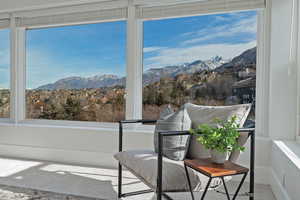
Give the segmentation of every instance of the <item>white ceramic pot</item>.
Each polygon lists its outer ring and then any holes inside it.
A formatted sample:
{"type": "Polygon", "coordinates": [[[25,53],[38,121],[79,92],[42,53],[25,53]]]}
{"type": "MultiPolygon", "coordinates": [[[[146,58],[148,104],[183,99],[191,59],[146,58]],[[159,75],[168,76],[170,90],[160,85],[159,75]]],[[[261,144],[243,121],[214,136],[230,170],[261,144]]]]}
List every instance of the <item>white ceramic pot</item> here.
{"type": "Polygon", "coordinates": [[[225,162],[228,158],[228,152],[222,153],[224,152],[219,152],[215,150],[210,150],[211,158],[214,163],[219,164],[224,164],[225,162]]]}

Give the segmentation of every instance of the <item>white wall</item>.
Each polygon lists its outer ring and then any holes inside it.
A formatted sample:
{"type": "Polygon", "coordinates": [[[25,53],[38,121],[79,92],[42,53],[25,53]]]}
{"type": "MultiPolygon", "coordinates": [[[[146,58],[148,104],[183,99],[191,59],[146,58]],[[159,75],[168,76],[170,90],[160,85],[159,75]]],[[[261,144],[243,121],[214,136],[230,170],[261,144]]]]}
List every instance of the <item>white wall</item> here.
{"type": "Polygon", "coordinates": [[[297,20],[293,15],[293,0],[272,0],[271,27],[271,48],[270,71],[270,85],[269,124],[269,132],[272,139],[294,139],[296,131],[297,101],[297,66],[295,62],[295,44],[297,44],[296,38],[294,37],[297,32],[293,35],[293,25],[298,22],[292,20],[297,20]]]}
{"type": "MultiPolygon", "coordinates": [[[[112,156],[118,151],[118,134],[117,130],[108,129],[82,128],[55,127],[25,126],[20,126],[6,125],[0,127],[0,155],[7,156],[45,160],[73,163],[105,166],[112,167],[116,167],[114,160],[112,156]]],[[[129,137],[124,137],[124,148],[139,148],[146,149],[152,147],[152,134],[148,132],[141,133],[131,132],[125,134],[129,137]]]]}
{"type": "Polygon", "coordinates": [[[293,159],[299,160],[300,156],[300,151],[296,153],[297,149],[300,149],[300,145],[295,140],[297,129],[297,97],[299,94],[297,86],[298,61],[298,36],[299,32],[298,27],[300,22],[298,13],[299,0],[272,0],[271,42],[270,75],[270,104],[269,133],[272,140],[279,140],[273,143],[271,153],[271,170],[270,183],[275,196],[280,200],[298,200],[300,195],[299,187],[300,173],[300,165],[293,162],[293,159]],[[290,141],[282,142],[286,139],[290,141]]]}
{"type": "MultiPolygon", "coordinates": [[[[117,164],[113,158],[113,154],[118,151],[118,131],[109,129],[105,130],[99,130],[91,128],[74,128],[52,127],[25,126],[2,125],[0,128],[0,156],[24,158],[42,160],[46,160],[87,165],[93,165],[117,168],[117,164]]],[[[265,138],[257,138],[257,152],[256,157],[257,170],[256,172],[257,182],[266,183],[269,177],[268,171],[270,160],[271,141],[265,138]]],[[[124,133],[124,149],[153,149],[153,135],[151,131],[145,132],[128,131],[124,133]]],[[[242,154],[240,162],[245,165],[249,165],[249,150],[242,154]]]]}

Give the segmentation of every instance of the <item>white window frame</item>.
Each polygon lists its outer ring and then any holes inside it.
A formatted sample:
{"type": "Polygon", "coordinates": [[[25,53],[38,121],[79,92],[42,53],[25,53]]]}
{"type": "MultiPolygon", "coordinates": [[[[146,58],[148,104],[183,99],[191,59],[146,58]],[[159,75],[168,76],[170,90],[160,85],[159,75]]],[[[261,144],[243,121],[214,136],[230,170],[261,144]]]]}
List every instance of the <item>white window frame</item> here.
{"type": "Polygon", "coordinates": [[[21,28],[17,27],[14,28],[15,30],[13,35],[16,39],[15,49],[14,56],[14,62],[17,67],[15,67],[16,71],[14,73],[14,83],[16,94],[14,100],[15,104],[15,111],[18,110],[18,112],[13,113],[13,120],[16,124],[29,125],[46,126],[73,127],[101,128],[117,128],[116,125],[118,123],[107,122],[85,121],[56,120],[38,119],[34,119],[26,118],[26,93],[25,95],[26,87],[26,36],[27,30],[31,30],[45,28],[59,27],[89,24],[101,23],[123,21],[127,21],[123,19],[113,19],[115,20],[110,20],[88,21],[75,23],[65,24],[61,24],[54,26],[38,26],[21,28]]]}
{"type": "Polygon", "coordinates": [[[12,14],[10,21],[10,31],[11,48],[10,46],[11,52],[11,106],[10,115],[12,122],[16,124],[25,118],[25,79],[26,72],[25,69],[25,57],[26,53],[25,48],[25,28],[16,28],[16,19],[12,14]]]}
{"type": "MultiPolygon", "coordinates": [[[[269,111],[268,113],[269,98],[268,93],[264,92],[269,90],[269,74],[270,70],[269,66],[270,44],[270,29],[271,29],[269,21],[271,17],[270,4],[268,3],[266,9],[262,10],[257,10],[258,19],[257,20],[257,57],[256,94],[256,118],[258,123],[256,123],[256,134],[263,137],[268,137],[269,111]]],[[[172,18],[176,18],[189,17],[187,16],[172,16],[174,17],[160,18],[155,18],[155,20],[167,19],[172,18]]],[[[210,14],[217,14],[215,13],[210,13],[204,14],[202,13],[198,15],[191,15],[194,16],[202,16],[210,14]]],[[[144,19],[143,21],[153,20],[152,18],[150,19],[144,19]]],[[[227,12],[220,12],[223,13],[229,13],[227,12]]],[[[237,10],[233,12],[238,12],[237,10]]]]}
{"type": "Polygon", "coordinates": [[[257,30],[257,55],[256,88],[256,135],[264,137],[269,137],[269,100],[270,78],[270,64],[271,34],[271,0],[266,0],[266,8],[262,10],[258,11],[257,30]]]}
{"type": "MultiPolygon", "coordinates": [[[[300,91],[300,65],[299,67],[300,59],[300,27],[298,24],[300,20],[300,14],[296,15],[296,19],[294,23],[294,32],[293,34],[294,38],[292,39],[296,40],[295,44],[297,45],[293,46],[296,53],[296,54],[291,55],[294,56],[296,67],[297,65],[296,71],[297,69],[297,93],[298,91],[297,98],[297,111],[296,122],[297,124],[295,136],[296,141],[300,143],[300,91]]],[[[300,4],[298,3],[297,3],[293,6],[296,6],[296,10],[298,7],[298,11],[299,13],[300,4]]]]}
{"type": "MultiPolygon", "coordinates": [[[[17,27],[16,18],[18,16],[11,15],[11,80],[11,117],[10,121],[16,124],[25,125],[50,126],[83,127],[111,128],[116,129],[116,123],[92,122],[71,121],[59,120],[27,119],[25,118],[26,108],[25,97],[26,81],[26,56],[25,39],[26,29],[31,28],[42,28],[41,26],[37,27],[27,27],[23,28],[17,27]]],[[[149,19],[139,19],[137,15],[138,6],[134,5],[133,1],[129,1],[127,21],[127,56],[126,103],[126,119],[140,119],[142,116],[142,85],[143,63],[143,22],[149,19]]],[[[258,119],[266,119],[268,122],[268,112],[264,112],[268,104],[268,100],[266,96],[262,95],[263,91],[268,91],[269,77],[269,68],[258,66],[269,66],[266,58],[269,52],[269,48],[268,35],[270,30],[267,26],[270,13],[268,9],[259,11],[258,26],[258,34],[257,45],[259,50],[258,53],[258,64],[257,85],[257,94],[256,96],[258,104],[256,113],[257,113],[258,119]],[[263,69],[266,71],[259,71],[259,69],[263,69]],[[265,108],[262,110],[258,108],[265,108]]],[[[67,24],[60,24],[59,26],[77,25],[81,24],[98,23],[110,21],[119,21],[124,19],[116,19],[114,20],[91,21],[67,24]]],[[[268,125],[258,126],[257,129],[258,135],[267,136],[267,131],[268,125]]],[[[172,16],[172,18],[181,17],[185,17],[183,16],[172,16]]],[[[199,15],[206,15],[203,13],[199,13],[199,15]]]]}

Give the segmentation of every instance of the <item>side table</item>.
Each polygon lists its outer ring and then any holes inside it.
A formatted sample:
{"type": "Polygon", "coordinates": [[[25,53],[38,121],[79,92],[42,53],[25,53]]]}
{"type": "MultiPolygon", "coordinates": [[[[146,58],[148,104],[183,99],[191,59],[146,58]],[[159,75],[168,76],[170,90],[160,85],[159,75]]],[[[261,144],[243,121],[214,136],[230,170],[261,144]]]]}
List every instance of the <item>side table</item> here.
{"type": "Polygon", "coordinates": [[[246,178],[249,171],[249,169],[236,164],[229,161],[227,161],[223,164],[216,164],[211,161],[211,159],[195,159],[193,160],[184,160],[184,165],[187,178],[192,198],[194,200],[194,196],[193,193],[191,186],[190,178],[188,172],[187,167],[189,167],[202,174],[208,177],[209,179],[201,198],[201,200],[205,200],[204,199],[211,183],[212,179],[216,178],[220,178],[222,181],[226,194],[228,200],[230,200],[230,196],[225,182],[224,177],[228,176],[243,175],[243,176],[233,197],[232,200],[235,200],[246,178]]]}

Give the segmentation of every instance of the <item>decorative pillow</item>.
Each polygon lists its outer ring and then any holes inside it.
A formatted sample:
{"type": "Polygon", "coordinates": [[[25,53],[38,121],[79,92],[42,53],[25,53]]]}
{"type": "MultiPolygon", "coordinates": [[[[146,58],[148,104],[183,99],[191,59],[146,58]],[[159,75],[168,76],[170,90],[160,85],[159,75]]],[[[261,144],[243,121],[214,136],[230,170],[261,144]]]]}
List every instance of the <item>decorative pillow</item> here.
{"type": "MultiPolygon", "coordinates": [[[[245,145],[247,142],[249,137],[249,133],[247,132],[242,132],[241,134],[240,132],[240,137],[238,139],[238,145],[242,146],[246,146],[245,145]]],[[[231,162],[236,163],[237,162],[241,152],[238,150],[234,150],[236,151],[233,151],[230,155],[229,159],[231,162]]]]}
{"type": "MultiPolygon", "coordinates": [[[[164,131],[182,131],[189,130],[191,127],[191,121],[188,115],[187,110],[183,107],[175,113],[172,114],[165,117],[162,116],[161,119],[158,120],[156,124],[154,136],[154,140],[155,152],[158,153],[158,133],[164,131]]],[[[188,135],[184,135],[186,136],[172,136],[164,137],[163,142],[163,155],[169,159],[178,161],[179,160],[183,160],[185,157],[188,149],[190,136],[188,135]]]]}
{"type": "MultiPolygon", "coordinates": [[[[240,127],[244,127],[243,126],[246,120],[251,109],[251,104],[245,104],[229,106],[202,106],[188,103],[183,106],[186,108],[190,118],[192,122],[192,128],[195,128],[202,124],[209,124],[213,125],[213,120],[217,118],[221,120],[228,120],[233,116],[237,116],[237,121],[240,127]]],[[[204,148],[204,146],[198,143],[195,136],[192,136],[188,154],[189,158],[197,159],[207,158],[211,156],[208,150],[204,148]]]]}

